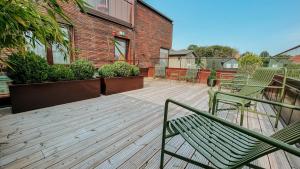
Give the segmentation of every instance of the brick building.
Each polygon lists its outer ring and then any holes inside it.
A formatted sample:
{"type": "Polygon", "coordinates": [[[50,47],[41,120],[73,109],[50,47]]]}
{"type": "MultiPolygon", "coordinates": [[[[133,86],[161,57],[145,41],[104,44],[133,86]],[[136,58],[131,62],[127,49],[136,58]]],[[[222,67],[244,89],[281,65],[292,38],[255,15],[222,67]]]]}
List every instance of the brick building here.
{"type": "Polygon", "coordinates": [[[172,20],[141,0],[86,0],[90,5],[86,14],[81,12],[74,4],[63,4],[63,7],[67,15],[71,18],[73,25],[62,23],[62,28],[69,36],[74,52],[69,56],[67,60],[63,59],[61,52],[56,49],[55,45],[45,51],[43,50],[44,46],[36,47],[35,51],[46,58],[50,64],[55,64],[68,63],[77,58],[86,58],[94,63],[97,67],[115,60],[126,60],[132,63],[139,64],[139,66],[144,68],[153,66],[154,62],[153,58],[168,57],[168,51],[172,46],[172,32],[173,27],[172,20]]]}

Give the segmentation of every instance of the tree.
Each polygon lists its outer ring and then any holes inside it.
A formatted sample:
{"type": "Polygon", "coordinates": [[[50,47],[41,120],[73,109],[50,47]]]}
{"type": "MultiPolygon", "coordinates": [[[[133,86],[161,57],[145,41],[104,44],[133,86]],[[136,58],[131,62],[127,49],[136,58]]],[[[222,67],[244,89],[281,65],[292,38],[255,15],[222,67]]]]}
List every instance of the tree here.
{"type": "Polygon", "coordinates": [[[206,46],[206,47],[194,45],[192,44],[193,45],[189,45],[188,49],[191,50],[192,50],[196,53],[198,57],[220,57],[225,58],[230,57],[234,57],[238,56],[239,52],[235,49],[227,46],[213,45],[215,46],[206,46]]]}
{"type": "Polygon", "coordinates": [[[262,57],[267,58],[265,57],[270,57],[270,55],[268,51],[262,51],[259,56],[262,57]]]}
{"type": "Polygon", "coordinates": [[[193,50],[197,49],[198,46],[193,44],[189,45],[187,49],[189,50],[193,50]]]}
{"type": "MultiPolygon", "coordinates": [[[[77,5],[80,9],[84,11],[84,7],[87,3],[83,0],[60,0],[59,3],[55,0],[1,0],[0,3],[0,56],[3,50],[8,48],[13,49],[19,51],[23,51],[25,47],[29,45],[34,47],[38,41],[46,46],[55,43],[68,49],[69,49],[69,42],[65,40],[65,34],[61,31],[60,26],[57,21],[58,18],[61,18],[70,23],[72,23],[68,16],[64,13],[60,3],[72,3],[77,5]]],[[[1,59],[1,60],[3,64],[3,59],[1,59]]]]}
{"type": "Polygon", "coordinates": [[[246,52],[240,57],[238,61],[239,63],[240,71],[243,73],[251,75],[254,73],[257,68],[262,66],[263,64],[262,59],[255,54],[250,52],[246,52]]]}

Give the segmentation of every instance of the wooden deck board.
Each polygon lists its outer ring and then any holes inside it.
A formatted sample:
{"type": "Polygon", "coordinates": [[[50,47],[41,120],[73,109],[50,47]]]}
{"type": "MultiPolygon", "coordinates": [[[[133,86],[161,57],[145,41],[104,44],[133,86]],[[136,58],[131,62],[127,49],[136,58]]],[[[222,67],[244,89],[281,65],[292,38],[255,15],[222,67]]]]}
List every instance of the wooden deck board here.
{"type": "MultiPolygon", "coordinates": [[[[0,116],[0,168],[106,168],[122,168],[126,169],[135,168],[159,168],[163,111],[164,102],[168,98],[172,98],[178,101],[185,103],[202,110],[208,110],[208,103],[207,86],[191,83],[154,79],[145,79],[145,86],[143,89],[107,96],[51,107],[26,112],[18,114],[0,116]]],[[[299,159],[281,151],[279,151],[261,158],[253,163],[268,168],[297,168],[299,159]]],[[[210,163],[184,141],[180,135],[167,140],[166,148],[170,150],[202,162],[208,164],[210,163]]],[[[245,112],[244,126],[263,133],[267,135],[271,135],[275,131],[272,119],[245,112]]],[[[164,162],[166,168],[186,168],[190,169],[199,167],[166,155],[164,162]]],[[[219,116],[231,122],[238,123],[240,119],[239,113],[230,111],[222,111],[219,116]]],[[[175,118],[191,113],[173,105],[170,105],[170,114],[169,118],[175,118]]],[[[260,104],[259,109],[266,111],[271,111],[260,104]]]]}

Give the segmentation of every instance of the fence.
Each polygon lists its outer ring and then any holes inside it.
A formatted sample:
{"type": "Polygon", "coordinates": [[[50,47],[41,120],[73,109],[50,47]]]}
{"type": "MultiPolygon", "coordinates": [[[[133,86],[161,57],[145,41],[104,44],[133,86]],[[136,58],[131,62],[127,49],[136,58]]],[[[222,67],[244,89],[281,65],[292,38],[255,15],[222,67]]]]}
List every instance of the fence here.
{"type": "Polygon", "coordinates": [[[197,66],[202,68],[203,69],[210,69],[214,68],[217,70],[222,70],[231,71],[229,70],[235,71],[238,67],[238,61],[234,58],[212,58],[208,57],[194,58],[181,57],[173,56],[174,57],[164,58],[151,58],[151,67],[153,67],[157,64],[158,64],[171,68],[186,68],[193,67],[197,66]]]}

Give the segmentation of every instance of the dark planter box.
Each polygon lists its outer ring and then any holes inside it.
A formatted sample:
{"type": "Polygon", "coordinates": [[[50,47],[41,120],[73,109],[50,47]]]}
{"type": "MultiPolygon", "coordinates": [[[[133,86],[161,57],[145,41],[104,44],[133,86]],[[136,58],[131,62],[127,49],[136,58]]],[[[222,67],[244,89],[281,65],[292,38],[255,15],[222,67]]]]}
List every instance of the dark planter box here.
{"type": "Polygon", "coordinates": [[[89,80],[81,80],[67,81],[51,82],[30,84],[26,84],[10,85],[9,87],[11,99],[12,109],[13,113],[16,113],[52,106],[72,102],[92,98],[99,97],[100,93],[100,84],[99,79],[91,79],[89,80]]]}
{"type": "Polygon", "coordinates": [[[108,95],[122,92],[139,89],[143,88],[144,83],[143,82],[144,77],[142,76],[133,76],[129,77],[121,77],[105,78],[101,78],[101,89],[103,94],[108,95]]]}

